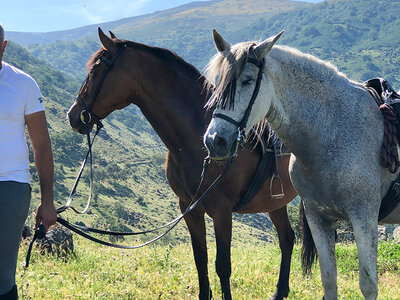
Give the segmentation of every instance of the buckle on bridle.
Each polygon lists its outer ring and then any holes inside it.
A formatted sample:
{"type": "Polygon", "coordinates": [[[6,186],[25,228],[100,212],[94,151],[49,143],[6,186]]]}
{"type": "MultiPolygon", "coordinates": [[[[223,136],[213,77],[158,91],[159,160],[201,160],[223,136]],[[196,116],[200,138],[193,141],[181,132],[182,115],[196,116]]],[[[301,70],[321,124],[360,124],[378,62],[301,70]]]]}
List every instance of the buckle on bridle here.
{"type": "Polygon", "coordinates": [[[238,133],[234,144],[232,148],[232,157],[237,157],[238,154],[237,154],[239,146],[242,148],[244,147],[244,143],[245,137],[244,130],[239,128],[238,129],[238,133]]]}
{"type": "Polygon", "coordinates": [[[92,117],[90,112],[86,110],[82,110],[80,113],[80,118],[81,122],[85,125],[89,125],[90,121],[91,123],[92,117]]]}

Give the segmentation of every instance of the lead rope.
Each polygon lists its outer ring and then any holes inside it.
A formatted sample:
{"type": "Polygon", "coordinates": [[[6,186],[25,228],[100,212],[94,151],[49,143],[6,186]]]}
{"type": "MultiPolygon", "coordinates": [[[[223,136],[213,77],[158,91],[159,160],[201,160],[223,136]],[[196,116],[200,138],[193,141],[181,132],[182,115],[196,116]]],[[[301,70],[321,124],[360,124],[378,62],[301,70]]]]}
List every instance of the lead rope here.
{"type": "MultiPolygon", "coordinates": [[[[97,123],[96,131],[93,137],[92,141],[90,141],[90,134],[88,131],[87,136],[88,146],[88,150],[84,159],[81,165],[80,171],[77,176],[73,187],[71,191],[68,199],[65,205],[61,207],[56,210],[58,214],[64,211],[69,208],[75,212],[79,214],[84,214],[87,210],[89,208],[93,192],[93,180],[92,157],[92,146],[96,137],[101,129],[103,127],[101,123],[97,123]],[[88,157],[90,160],[90,190],[86,206],[83,211],[79,211],[71,205],[73,198],[74,193],[75,194],[76,190],[84,169],[86,165],[88,157]]],[[[42,239],[46,236],[46,232],[43,225],[39,225],[39,226],[35,231],[34,235],[30,243],[26,257],[25,264],[25,268],[28,268],[30,260],[32,248],[34,243],[37,239],[42,239]]],[[[56,221],[62,220],[59,216],[56,221]]]]}
{"type": "MultiPolygon", "coordinates": [[[[207,156],[203,163],[203,167],[199,184],[193,199],[183,213],[172,221],[158,228],[143,232],[139,232],[125,233],[109,231],[100,230],[70,223],[58,216],[57,221],[72,231],[90,240],[98,243],[104,245],[116,248],[129,249],[135,249],[143,247],[152,243],[158,240],[164,236],[176,226],[180,221],[183,218],[200,204],[207,195],[208,195],[230,168],[233,162],[234,156],[229,160],[225,166],[224,170],[222,172],[207,189],[202,195],[202,196],[195,201],[194,200],[200,189],[210,162],[209,158],[207,156]],[[137,235],[152,232],[169,226],[172,226],[161,234],[148,242],[135,246],[128,246],[110,243],[96,238],[86,233],[85,231],[90,232],[121,236],[122,235],[137,235]]],[[[44,227],[41,225],[35,232],[27,253],[25,268],[29,266],[30,257],[33,244],[36,240],[36,239],[45,237],[44,227]]]]}
{"type": "Polygon", "coordinates": [[[103,127],[98,125],[97,124],[97,128],[92,140],[90,140],[90,133],[88,132],[87,134],[88,150],[86,155],[81,165],[80,171],[77,176],[73,187],[70,193],[67,201],[65,205],[57,209],[57,213],[63,213],[68,208],[72,209],[75,213],[80,214],[85,214],[88,209],[90,205],[91,200],[93,193],[93,170],[92,163],[93,165],[92,154],[92,146],[96,137],[101,129],[103,127]],[[90,167],[89,193],[88,199],[85,208],[81,211],[80,211],[73,207],[71,204],[73,200],[73,197],[76,192],[79,182],[85,167],[87,163],[89,157],[90,167]]]}

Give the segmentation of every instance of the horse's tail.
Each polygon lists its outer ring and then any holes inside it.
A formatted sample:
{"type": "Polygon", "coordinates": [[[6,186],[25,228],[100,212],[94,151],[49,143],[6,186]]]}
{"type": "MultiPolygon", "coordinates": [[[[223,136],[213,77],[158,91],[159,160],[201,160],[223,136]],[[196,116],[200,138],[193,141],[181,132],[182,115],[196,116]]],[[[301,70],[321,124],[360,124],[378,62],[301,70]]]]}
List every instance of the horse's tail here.
{"type": "Polygon", "coordinates": [[[300,206],[300,216],[301,232],[303,240],[302,247],[302,263],[303,275],[306,275],[311,272],[312,266],[317,256],[317,253],[314,241],[312,237],[311,233],[305,214],[303,201],[301,199],[300,206]]]}

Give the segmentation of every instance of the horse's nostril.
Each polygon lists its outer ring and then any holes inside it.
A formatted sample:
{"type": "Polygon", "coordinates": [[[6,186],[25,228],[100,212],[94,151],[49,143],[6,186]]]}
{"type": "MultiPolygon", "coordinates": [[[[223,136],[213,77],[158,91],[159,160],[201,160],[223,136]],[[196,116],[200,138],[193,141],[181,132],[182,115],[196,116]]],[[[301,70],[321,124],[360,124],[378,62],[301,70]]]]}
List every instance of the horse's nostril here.
{"type": "Polygon", "coordinates": [[[215,148],[220,149],[226,149],[227,145],[227,141],[224,138],[217,136],[214,139],[214,144],[215,148]]]}

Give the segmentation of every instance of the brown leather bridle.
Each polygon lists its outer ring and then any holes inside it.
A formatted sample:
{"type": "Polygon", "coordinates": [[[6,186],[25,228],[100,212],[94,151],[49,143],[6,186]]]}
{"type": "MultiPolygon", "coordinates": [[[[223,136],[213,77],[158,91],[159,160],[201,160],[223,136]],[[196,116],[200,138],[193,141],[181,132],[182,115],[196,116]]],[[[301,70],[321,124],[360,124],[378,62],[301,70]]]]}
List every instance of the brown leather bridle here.
{"type": "MultiPolygon", "coordinates": [[[[100,61],[106,63],[106,66],[95,89],[88,102],[88,103],[83,102],[79,95],[76,100],[83,108],[80,113],[80,119],[82,123],[86,126],[86,131],[90,131],[90,124],[93,120],[96,125],[101,128],[103,126],[99,117],[92,112],[92,107],[94,103],[104,81],[106,77],[113,65],[117,59],[122,53],[126,47],[126,43],[118,47],[118,49],[115,55],[110,59],[109,59],[103,55],[99,58],[100,61]]],[[[85,83],[82,86],[88,81],[86,77],[85,83]]]]}

